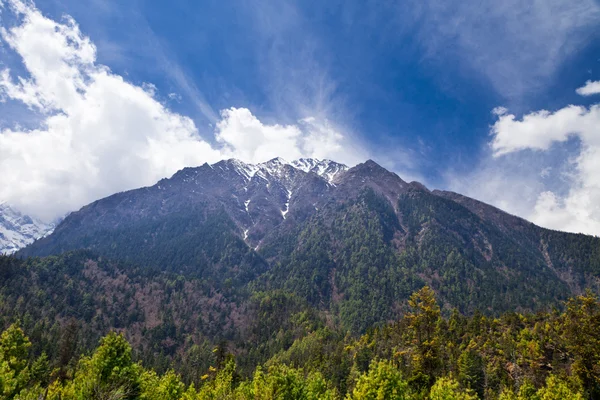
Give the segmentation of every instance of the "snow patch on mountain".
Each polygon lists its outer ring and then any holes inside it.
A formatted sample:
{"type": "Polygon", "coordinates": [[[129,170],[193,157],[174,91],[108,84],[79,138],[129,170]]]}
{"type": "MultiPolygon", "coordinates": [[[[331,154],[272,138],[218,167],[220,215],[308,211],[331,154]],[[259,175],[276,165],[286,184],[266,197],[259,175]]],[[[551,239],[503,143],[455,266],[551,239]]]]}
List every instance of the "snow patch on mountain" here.
{"type": "Polygon", "coordinates": [[[258,172],[260,168],[258,166],[251,164],[247,164],[240,161],[236,159],[232,159],[230,160],[229,160],[236,170],[248,181],[250,181],[253,176],[258,172]]]}
{"type": "Polygon", "coordinates": [[[309,158],[302,158],[291,162],[292,166],[305,172],[310,172],[322,177],[332,184],[336,176],[340,173],[348,170],[348,166],[329,160],[321,160],[309,158]]]}
{"type": "Polygon", "coordinates": [[[289,211],[289,206],[292,193],[290,190],[287,190],[287,200],[284,206],[286,207],[281,211],[283,219],[286,219],[286,215],[289,211]]]}
{"type": "MultiPolygon", "coordinates": [[[[309,158],[303,158],[289,162],[279,157],[257,164],[249,164],[236,159],[227,160],[227,164],[235,169],[248,182],[256,175],[268,181],[268,175],[279,178],[282,178],[289,174],[289,167],[308,173],[313,173],[323,178],[330,183],[331,183],[338,174],[348,170],[348,166],[329,160],[324,160],[309,158]]],[[[223,169],[223,162],[211,164],[211,168],[218,168],[223,169]]]]}
{"type": "Polygon", "coordinates": [[[0,254],[11,254],[32,243],[36,240],[49,234],[54,230],[55,224],[47,224],[23,214],[12,208],[7,203],[0,203],[0,254]]]}

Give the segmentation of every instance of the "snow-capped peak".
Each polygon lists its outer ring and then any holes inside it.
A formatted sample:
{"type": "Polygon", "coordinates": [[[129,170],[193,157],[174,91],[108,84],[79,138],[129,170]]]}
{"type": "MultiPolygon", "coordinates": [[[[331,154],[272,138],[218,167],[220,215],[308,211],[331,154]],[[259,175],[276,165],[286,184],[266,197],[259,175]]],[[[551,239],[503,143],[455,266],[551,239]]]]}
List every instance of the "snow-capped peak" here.
{"type": "Polygon", "coordinates": [[[347,170],[349,168],[345,165],[329,160],[321,160],[309,158],[302,158],[292,162],[291,165],[305,172],[311,172],[316,174],[324,178],[331,184],[336,175],[347,170]]]}
{"type": "Polygon", "coordinates": [[[284,166],[291,165],[287,161],[279,157],[277,157],[266,162],[258,164],[258,167],[265,170],[272,175],[282,175],[284,166]]]}
{"type": "Polygon", "coordinates": [[[305,172],[309,172],[321,161],[316,159],[310,158],[300,158],[300,159],[292,161],[292,165],[297,168],[305,172]]]}
{"type": "MultiPolygon", "coordinates": [[[[267,174],[273,176],[281,177],[286,175],[285,167],[289,166],[307,173],[313,173],[323,178],[331,184],[336,175],[349,169],[346,165],[329,160],[322,160],[311,158],[302,158],[289,162],[280,157],[278,157],[265,162],[256,164],[246,163],[236,159],[227,160],[227,164],[234,169],[248,181],[258,173],[260,177],[265,178],[267,174]]],[[[222,162],[211,165],[214,167],[222,162]]]]}
{"type": "Polygon", "coordinates": [[[248,180],[250,180],[256,173],[260,168],[257,166],[253,164],[248,164],[236,159],[235,159],[228,160],[233,164],[234,168],[248,180]]]}

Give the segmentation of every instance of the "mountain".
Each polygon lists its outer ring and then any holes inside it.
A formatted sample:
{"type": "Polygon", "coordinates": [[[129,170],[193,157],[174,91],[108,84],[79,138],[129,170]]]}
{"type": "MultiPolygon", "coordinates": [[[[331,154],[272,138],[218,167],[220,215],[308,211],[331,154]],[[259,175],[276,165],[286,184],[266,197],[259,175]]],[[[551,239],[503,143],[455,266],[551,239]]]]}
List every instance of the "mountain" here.
{"type": "Polygon", "coordinates": [[[200,279],[205,287],[239,300],[257,292],[282,290],[329,314],[334,323],[353,332],[361,332],[374,325],[396,318],[403,313],[409,294],[427,284],[435,290],[446,312],[455,307],[466,314],[479,310],[491,314],[514,310],[538,310],[561,305],[562,301],[588,287],[598,290],[600,273],[600,238],[547,230],[488,205],[455,193],[429,190],[418,182],[409,183],[371,160],[351,168],[328,160],[301,159],[290,163],[278,158],[254,166],[234,159],[182,170],[152,186],[116,194],[88,205],[66,217],[49,236],[40,239],[19,252],[19,256],[47,256],[85,248],[98,255],[151,270],[178,274],[188,279],[200,279]]]}
{"type": "Polygon", "coordinates": [[[0,254],[11,254],[40,238],[52,232],[54,228],[54,224],[47,224],[23,214],[12,208],[7,203],[0,203],[0,254]]]}
{"type": "Polygon", "coordinates": [[[302,159],[289,164],[280,159],[274,159],[262,164],[252,165],[235,160],[222,161],[212,165],[205,164],[197,168],[185,168],[169,179],[163,179],[154,186],[117,194],[95,202],[68,216],[57,228],[54,234],[22,252],[23,255],[48,255],[81,248],[92,249],[115,258],[157,265],[167,268],[192,267],[193,272],[214,271],[215,264],[241,263],[238,273],[258,271],[264,263],[256,253],[265,238],[288,219],[290,225],[305,220],[315,211],[318,204],[326,199],[325,193],[335,187],[333,182],[339,174],[347,170],[346,166],[334,162],[302,159]],[[221,260],[226,254],[229,260],[221,260]]]}

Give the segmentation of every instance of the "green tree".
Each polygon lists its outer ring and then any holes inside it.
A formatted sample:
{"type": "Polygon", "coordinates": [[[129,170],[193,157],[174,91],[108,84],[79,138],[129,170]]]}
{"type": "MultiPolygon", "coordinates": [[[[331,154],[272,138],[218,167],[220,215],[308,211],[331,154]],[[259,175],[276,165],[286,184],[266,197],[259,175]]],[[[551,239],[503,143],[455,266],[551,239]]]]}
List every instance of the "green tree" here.
{"type": "Polygon", "coordinates": [[[2,333],[0,337],[0,359],[7,362],[9,367],[17,374],[19,374],[25,370],[28,364],[28,354],[31,344],[21,328],[19,323],[15,323],[2,333]]]}
{"type": "Polygon", "coordinates": [[[600,398],[600,304],[597,297],[588,291],[585,295],[579,296],[568,301],[564,325],[568,348],[574,355],[574,359],[572,367],[574,374],[578,376],[582,383],[584,390],[590,398],[600,398]]]}
{"type": "Polygon", "coordinates": [[[430,393],[430,400],[477,400],[477,396],[469,391],[462,391],[459,387],[459,383],[451,378],[445,377],[437,380],[435,384],[432,387],[430,393]]]}
{"type": "Polygon", "coordinates": [[[70,398],[77,399],[102,399],[106,398],[133,399],[140,395],[140,377],[143,369],[132,361],[131,352],[131,347],[122,334],[111,332],[101,340],[100,345],[93,355],[82,359],[75,373],[74,380],[70,381],[63,393],[62,397],[66,399],[70,398]]]}
{"type": "Polygon", "coordinates": [[[484,363],[482,358],[474,349],[474,342],[471,342],[466,350],[464,350],[459,357],[458,362],[458,382],[465,388],[471,389],[476,392],[479,396],[483,398],[484,392],[485,375],[484,374],[484,363]]]}
{"type": "Polygon", "coordinates": [[[178,400],[182,398],[186,392],[185,386],[178,375],[174,371],[170,370],[160,377],[153,371],[143,371],[141,378],[141,391],[140,400],[178,400]]]}
{"type": "MultiPolygon", "coordinates": [[[[234,399],[234,387],[236,372],[236,365],[234,360],[231,356],[225,363],[222,369],[220,369],[212,379],[207,374],[203,377],[207,380],[200,388],[198,394],[198,400],[217,400],[234,399]]],[[[214,372],[216,370],[211,367],[214,372]]]]}
{"type": "Polygon", "coordinates": [[[583,396],[579,393],[573,391],[567,386],[565,382],[561,381],[555,376],[551,375],[548,378],[546,382],[546,386],[540,389],[537,394],[537,399],[542,400],[583,400],[583,396]]]}
{"type": "Polygon", "coordinates": [[[516,394],[511,390],[507,388],[504,388],[499,395],[498,400],[539,400],[538,393],[535,387],[526,381],[519,389],[518,394],[516,394]]]}
{"type": "Polygon", "coordinates": [[[0,395],[6,399],[11,399],[27,386],[30,380],[29,361],[29,349],[32,345],[21,328],[19,323],[14,323],[0,335],[0,395]]]}
{"type": "Polygon", "coordinates": [[[348,399],[359,400],[395,400],[410,399],[408,385],[402,378],[400,371],[388,361],[383,360],[379,361],[374,360],[370,365],[369,371],[360,376],[352,393],[348,395],[348,399]]]}
{"type": "Polygon", "coordinates": [[[327,382],[320,373],[311,373],[306,376],[302,369],[297,369],[281,364],[270,366],[266,374],[260,367],[257,369],[251,382],[247,382],[241,385],[237,392],[239,397],[250,400],[333,400],[338,398],[336,390],[330,388],[327,382]]]}
{"type": "Polygon", "coordinates": [[[441,365],[439,324],[441,317],[439,305],[437,304],[434,291],[430,287],[426,286],[412,295],[409,300],[409,304],[412,310],[406,317],[408,322],[414,351],[412,359],[414,370],[411,382],[419,389],[429,388],[439,373],[441,365]]]}

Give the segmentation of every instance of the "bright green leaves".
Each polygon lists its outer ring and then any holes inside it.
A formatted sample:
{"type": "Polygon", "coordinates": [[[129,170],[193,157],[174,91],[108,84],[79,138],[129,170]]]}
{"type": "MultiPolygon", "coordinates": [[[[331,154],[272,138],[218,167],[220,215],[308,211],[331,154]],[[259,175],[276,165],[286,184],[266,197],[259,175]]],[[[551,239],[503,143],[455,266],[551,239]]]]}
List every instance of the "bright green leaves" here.
{"type": "Polygon", "coordinates": [[[431,288],[425,286],[419,291],[413,294],[409,300],[409,304],[412,310],[406,317],[408,322],[414,349],[412,360],[414,371],[413,378],[411,383],[421,389],[425,389],[430,387],[435,377],[439,375],[441,365],[440,348],[440,328],[441,314],[440,309],[436,301],[435,294],[431,288]]]}
{"type": "Polygon", "coordinates": [[[546,386],[540,389],[537,394],[537,398],[540,400],[583,400],[583,396],[580,394],[573,391],[569,388],[565,382],[561,381],[556,377],[551,375],[548,378],[546,382],[546,386]]]}
{"type": "Polygon", "coordinates": [[[27,338],[18,324],[12,324],[0,337],[0,395],[6,399],[11,399],[24,388],[29,382],[30,378],[29,367],[29,348],[32,346],[28,338],[27,338]]]}
{"type": "Polygon", "coordinates": [[[153,371],[145,370],[141,376],[141,391],[140,400],[175,400],[182,399],[186,392],[186,387],[177,374],[171,370],[167,371],[163,376],[159,376],[153,371]]]}
{"type": "Polygon", "coordinates": [[[9,367],[18,374],[24,370],[27,366],[28,354],[29,348],[32,346],[28,338],[27,338],[18,324],[12,324],[0,337],[0,356],[3,361],[7,362],[9,367]]]}
{"type": "Polygon", "coordinates": [[[66,383],[63,395],[63,399],[100,399],[104,398],[135,399],[140,396],[140,376],[143,369],[137,364],[133,363],[131,355],[131,347],[123,335],[112,332],[101,340],[100,346],[91,357],[84,357],[80,362],[73,380],[66,383]]]}
{"type": "Polygon", "coordinates": [[[477,400],[478,397],[471,392],[460,390],[458,382],[448,377],[438,379],[431,389],[430,394],[430,400],[477,400]]]}
{"type": "Polygon", "coordinates": [[[239,391],[241,398],[251,400],[329,400],[338,399],[337,394],[334,389],[330,388],[328,382],[318,373],[311,373],[306,376],[302,369],[297,369],[282,365],[274,365],[265,372],[259,368],[256,371],[252,381],[242,385],[239,391]]]}
{"type": "Polygon", "coordinates": [[[499,400],[583,400],[584,398],[581,394],[573,390],[563,381],[559,379],[554,375],[550,375],[546,381],[546,385],[538,390],[526,380],[520,387],[517,394],[505,389],[499,396],[499,400]]]}
{"type": "Polygon", "coordinates": [[[359,377],[355,387],[347,399],[356,400],[373,400],[410,399],[408,386],[407,382],[403,380],[399,370],[388,361],[373,361],[369,367],[369,371],[359,377]]]}
{"type": "Polygon", "coordinates": [[[570,300],[567,304],[567,310],[565,316],[564,326],[565,334],[569,344],[568,348],[574,354],[573,372],[578,376],[582,383],[584,389],[591,398],[600,398],[600,303],[597,297],[588,291],[586,294],[570,300]]]}

